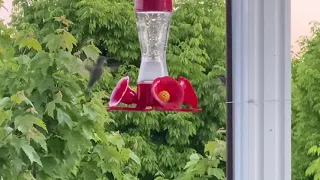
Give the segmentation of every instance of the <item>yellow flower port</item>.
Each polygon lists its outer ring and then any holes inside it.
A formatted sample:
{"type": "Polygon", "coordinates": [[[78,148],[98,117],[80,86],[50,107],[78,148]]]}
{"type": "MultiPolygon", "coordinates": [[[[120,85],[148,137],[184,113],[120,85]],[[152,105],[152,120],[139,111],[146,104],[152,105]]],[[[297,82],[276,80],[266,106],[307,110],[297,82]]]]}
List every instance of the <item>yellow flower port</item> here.
{"type": "Polygon", "coordinates": [[[159,99],[164,102],[168,102],[170,99],[170,95],[168,91],[162,90],[164,91],[160,91],[158,94],[159,99]]]}

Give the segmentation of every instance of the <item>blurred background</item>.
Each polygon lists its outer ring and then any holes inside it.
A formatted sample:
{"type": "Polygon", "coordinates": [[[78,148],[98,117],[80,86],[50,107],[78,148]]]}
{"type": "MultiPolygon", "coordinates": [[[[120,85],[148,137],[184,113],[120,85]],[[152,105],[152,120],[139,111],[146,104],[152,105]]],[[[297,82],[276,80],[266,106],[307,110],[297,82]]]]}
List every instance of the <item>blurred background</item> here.
{"type": "MultiPolygon", "coordinates": [[[[99,179],[115,179],[168,180],[225,179],[226,158],[225,129],[226,111],[225,104],[225,87],[219,78],[225,74],[226,53],[225,48],[225,0],[173,0],[178,9],[172,19],[167,53],[169,74],[174,77],[183,76],[191,80],[199,99],[199,105],[203,110],[201,114],[158,112],[142,113],[110,112],[105,110],[106,98],[122,76],[130,76],[130,85],[134,90],[138,75],[140,60],[140,51],[132,0],[13,0],[18,6],[12,9],[12,0],[0,0],[0,42],[0,179],[82,179],[86,180],[99,179]],[[99,51],[108,58],[102,77],[87,94],[82,91],[86,86],[89,74],[82,71],[99,56],[99,51]],[[2,20],[7,24],[11,21],[11,12],[13,12],[11,28],[3,25],[2,20]]],[[[320,178],[320,23],[312,23],[320,20],[319,0],[291,0],[291,24],[292,66],[292,180],[313,180],[320,178]],[[303,43],[296,43],[302,39],[303,43]]]]}
{"type": "MultiPolygon", "coordinates": [[[[296,43],[300,36],[305,36],[310,34],[310,27],[309,23],[313,21],[319,21],[320,19],[319,6],[320,8],[320,1],[318,0],[292,0],[291,3],[291,33],[292,51],[296,53],[297,52],[299,51],[299,47],[298,43],[296,43]]],[[[9,22],[10,20],[10,15],[12,7],[12,0],[4,0],[4,5],[7,10],[3,8],[1,8],[0,13],[0,18],[5,20],[5,22],[9,22]]]]}

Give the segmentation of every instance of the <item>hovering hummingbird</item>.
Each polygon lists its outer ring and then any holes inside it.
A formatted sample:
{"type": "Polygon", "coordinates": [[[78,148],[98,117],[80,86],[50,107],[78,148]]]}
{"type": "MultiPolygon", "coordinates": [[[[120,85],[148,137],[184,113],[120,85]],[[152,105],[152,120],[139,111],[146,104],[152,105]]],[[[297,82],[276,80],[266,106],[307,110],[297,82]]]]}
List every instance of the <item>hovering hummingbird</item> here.
{"type": "Polygon", "coordinates": [[[106,62],[107,58],[103,56],[99,56],[97,60],[95,65],[92,67],[86,67],[86,68],[90,73],[89,82],[88,80],[87,89],[88,89],[92,88],[95,83],[100,79],[103,73],[103,67],[106,62]]]}
{"type": "Polygon", "coordinates": [[[226,75],[222,74],[217,76],[220,80],[222,82],[223,86],[226,86],[226,75]]]}

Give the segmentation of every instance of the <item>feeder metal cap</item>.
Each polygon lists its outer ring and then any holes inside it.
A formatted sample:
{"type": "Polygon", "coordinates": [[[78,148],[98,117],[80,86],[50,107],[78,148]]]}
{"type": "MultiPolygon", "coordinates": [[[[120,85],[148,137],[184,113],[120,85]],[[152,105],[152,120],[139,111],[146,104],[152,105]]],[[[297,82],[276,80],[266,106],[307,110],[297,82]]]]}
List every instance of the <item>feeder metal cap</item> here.
{"type": "Polygon", "coordinates": [[[161,12],[172,12],[172,0],[135,0],[135,11],[138,12],[158,11],[161,12]]]}

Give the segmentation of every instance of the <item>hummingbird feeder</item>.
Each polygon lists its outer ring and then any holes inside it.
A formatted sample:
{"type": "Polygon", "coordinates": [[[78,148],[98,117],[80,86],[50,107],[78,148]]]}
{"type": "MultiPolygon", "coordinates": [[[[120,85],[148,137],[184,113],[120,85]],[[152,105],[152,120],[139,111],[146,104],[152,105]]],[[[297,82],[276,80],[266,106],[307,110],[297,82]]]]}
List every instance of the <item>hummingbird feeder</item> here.
{"type": "Polygon", "coordinates": [[[201,112],[201,109],[198,109],[198,98],[189,80],[183,77],[176,79],[168,75],[166,60],[166,49],[172,13],[172,0],[135,0],[135,9],[141,53],[141,61],[137,85],[137,93],[129,87],[130,78],[127,76],[120,79],[113,91],[110,97],[109,107],[107,107],[107,110],[131,111],[165,111],[188,112],[201,112]],[[129,107],[117,106],[122,103],[128,105],[135,105],[135,107],[129,107]],[[188,105],[188,108],[182,108],[181,105],[188,105]]]}

